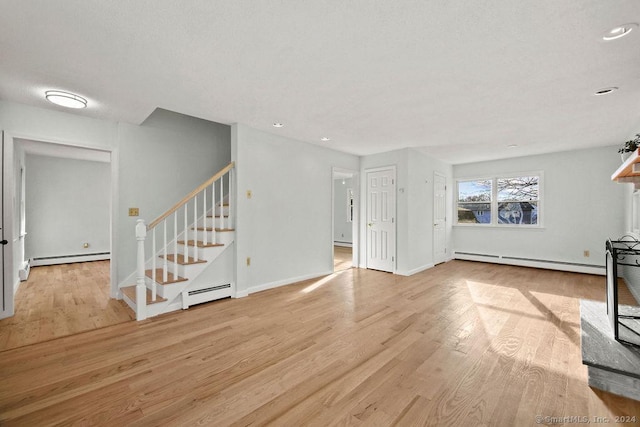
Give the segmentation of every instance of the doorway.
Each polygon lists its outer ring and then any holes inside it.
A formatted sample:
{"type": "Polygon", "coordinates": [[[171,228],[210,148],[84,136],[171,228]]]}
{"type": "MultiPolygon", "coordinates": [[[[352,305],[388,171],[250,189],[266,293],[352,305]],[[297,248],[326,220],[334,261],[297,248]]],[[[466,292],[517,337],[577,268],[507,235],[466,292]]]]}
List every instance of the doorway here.
{"type": "Polygon", "coordinates": [[[359,229],[358,224],[358,190],[359,186],[358,179],[358,172],[339,168],[333,168],[332,177],[332,257],[334,265],[334,272],[341,271],[358,266],[358,233],[359,229]]]}
{"type": "Polygon", "coordinates": [[[111,260],[113,243],[112,208],[115,198],[113,181],[115,166],[112,161],[111,151],[25,137],[9,136],[4,134],[4,145],[3,182],[5,193],[3,222],[11,225],[2,231],[11,234],[9,251],[14,256],[10,264],[5,260],[4,268],[9,271],[5,278],[5,301],[10,307],[1,323],[0,350],[76,333],[126,321],[132,318],[121,301],[111,300],[114,278],[114,266],[111,260]]]}

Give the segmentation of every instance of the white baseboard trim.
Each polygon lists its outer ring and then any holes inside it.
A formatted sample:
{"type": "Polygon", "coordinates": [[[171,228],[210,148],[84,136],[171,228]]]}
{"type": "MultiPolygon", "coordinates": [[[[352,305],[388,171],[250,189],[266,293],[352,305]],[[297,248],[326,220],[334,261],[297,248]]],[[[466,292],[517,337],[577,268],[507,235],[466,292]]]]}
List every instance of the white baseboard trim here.
{"type": "Polygon", "coordinates": [[[605,266],[603,266],[556,261],[550,260],[545,260],[525,259],[521,258],[479,254],[461,253],[456,252],[453,256],[454,259],[463,260],[484,262],[509,265],[529,267],[580,273],[599,275],[606,275],[605,266]]]}
{"type": "Polygon", "coordinates": [[[397,271],[396,274],[398,275],[405,276],[409,276],[434,267],[434,263],[429,263],[431,264],[426,264],[420,267],[407,271],[397,271]]]}
{"type": "Polygon", "coordinates": [[[110,260],[112,255],[108,254],[90,254],[86,255],[64,256],[58,257],[36,258],[31,259],[31,267],[38,266],[55,265],[73,263],[93,261],[104,260],[110,260]]]}
{"type": "Polygon", "coordinates": [[[334,246],[345,247],[353,247],[353,244],[348,242],[344,242],[334,241],[334,246]]]}
{"type": "Polygon", "coordinates": [[[249,294],[248,290],[245,289],[243,290],[236,291],[233,297],[234,298],[240,298],[247,297],[249,294]]]}
{"type": "Polygon", "coordinates": [[[254,293],[282,286],[288,285],[302,281],[320,277],[329,275],[333,274],[333,270],[329,270],[329,271],[310,274],[302,276],[285,279],[271,282],[255,286],[248,289],[248,294],[254,293]]]}

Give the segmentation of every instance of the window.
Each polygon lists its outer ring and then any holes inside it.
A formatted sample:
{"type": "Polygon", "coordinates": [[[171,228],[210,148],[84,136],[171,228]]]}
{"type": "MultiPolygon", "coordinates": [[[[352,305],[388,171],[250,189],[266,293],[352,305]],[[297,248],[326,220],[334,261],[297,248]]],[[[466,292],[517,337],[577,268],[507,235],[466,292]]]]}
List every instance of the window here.
{"type": "Polygon", "coordinates": [[[347,222],[353,222],[353,214],[354,202],[353,189],[349,188],[347,190],[347,222]]]}
{"type": "Polygon", "coordinates": [[[458,223],[483,224],[491,224],[492,180],[475,180],[473,181],[458,181],[458,223]]]}
{"type": "Polygon", "coordinates": [[[457,181],[457,224],[521,226],[540,226],[541,177],[541,173],[510,176],[504,176],[486,179],[462,180],[457,181]]]}

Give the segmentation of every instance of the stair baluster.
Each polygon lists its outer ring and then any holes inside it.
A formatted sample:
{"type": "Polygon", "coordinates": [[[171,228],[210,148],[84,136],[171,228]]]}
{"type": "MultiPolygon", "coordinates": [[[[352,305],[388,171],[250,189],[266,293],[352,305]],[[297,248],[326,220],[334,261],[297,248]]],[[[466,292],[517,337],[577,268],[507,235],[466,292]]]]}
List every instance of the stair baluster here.
{"type": "MultiPolygon", "coordinates": [[[[213,243],[217,243],[216,228],[215,230],[216,225],[216,221],[215,200],[215,182],[213,182],[212,185],[212,200],[211,205],[212,227],[212,241],[213,243]]],[[[206,216],[205,218],[205,227],[207,227],[206,216]]]]}
{"type": "MultiPolygon", "coordinates": [[[[188,205],[189,204],[185,203],[184,208],[184,227],[183,238],[185,242],[188,240],[188,205]]],[[[184,259],[188,261],[189,255],[189,248],[187,244],[184,245],[184,259]]]]}
{"type": "MultiPolygon", "coordinates": [[[[203,192],[203,212],[204,212],[203,216],[206,222],[206,208],[207,204],[206,193],[207,193],[206,188],[203,192]]],[[[205,226],[205,229],[202,234],[203,234],[203,244],[205,247],[208,243],[208,238],[206,228],[205,226]]],[[[195,233],[197,236],[197,230],[198,226],[196,221],[195,226],[195,233]]]]}
{"type": "MultiPolygon", "coordinates": [[[[224,193],[223,188],[224,174],[220,179],[220,212],[221,224],[220,228],[223,229],[225,228],[224,204],[224,199],[223,195],[224,193]]],[[[215,222],[214,224],[214,229],[215,227],[215,222]]]]}
{"type": "Polygon", "coordinates": [[[168,263],[167,256],[168,258],[167,247],[168,247],[167,242],[167,233],[166,220],[167,219],[163,220],[163,239],[164,237],[163,246],[163,282],[168,282],[168,263]]]}
{"type": "MultiPolygon", "coordinates": [[[[194,196],[194,219],[193,223],[197,226],[197,221],[198,217],[197,212],[197,196],[198,195],[194,196]]],[[[194,259],[197,258],[197,252],[198,254],[197,245],[197,231],[198,230],[194,231],[194,241],[193,239],[194,245],[193,250],[194,255],[194,259]]]]}
{"type": "Polygon", "coordinates": [[[228,228],[233,228],[232,217],[233,219],[232,210],[232,206],[233,184],[233,170],[232,168],[229,172],[229,176],[228,178],[229,182],[228,199],[228,219],[227,224],[228,222],[228,228]]]}
{"type": "Polygon", "coordinates": [[[178,233],[177,231],[178,227],[177,216],[177,211],[173,214],[174,218],[174,246],[173,271],[174,279],[178,277],[178,233]]]}
{"type": "Polygon", "coordinates": [[[156,290],[157,292],[156,285],[157,280],[156,265],[156,261],[157,257],[155,256],[156,252],[156,229],[154,228],[152,232],[152,288],[152,300],[155,301],[156,299],[156,290]]]}

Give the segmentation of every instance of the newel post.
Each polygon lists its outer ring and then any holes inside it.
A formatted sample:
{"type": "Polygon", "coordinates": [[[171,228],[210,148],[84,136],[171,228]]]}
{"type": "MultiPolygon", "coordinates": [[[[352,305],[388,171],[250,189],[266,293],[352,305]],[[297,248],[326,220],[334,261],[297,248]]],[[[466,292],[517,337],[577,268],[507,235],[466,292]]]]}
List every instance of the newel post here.
{"type": "Polygon", "coordinates": [[[144,220],[138,219],[135,227],[137,244],[137,256],[136,279],[136,316],[137,320],[142,320],[146,319],[146,296],[145,273],[145,252],[144,245],[147,232],[144,220]]]}

